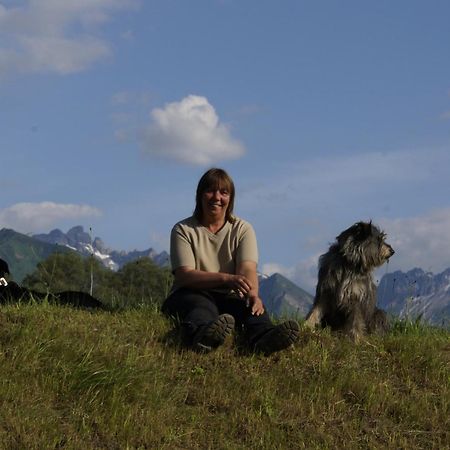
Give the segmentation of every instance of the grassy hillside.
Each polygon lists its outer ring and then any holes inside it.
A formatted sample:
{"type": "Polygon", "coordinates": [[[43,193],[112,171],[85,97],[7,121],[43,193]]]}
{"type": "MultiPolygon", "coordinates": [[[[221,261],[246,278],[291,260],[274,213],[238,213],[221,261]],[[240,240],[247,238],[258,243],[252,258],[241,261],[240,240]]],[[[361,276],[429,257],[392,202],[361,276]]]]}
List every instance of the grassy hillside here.
{"type": "Polygon", "coordinates": [[[25,276],[33,272],[39,262],[43,261],[51,254],[55,252],[65,253],[72,251],[68,248],[63,246],[59,246],[42,242],[23,234],[14,231],[14,230],[4,228],[0,230],[0,257],[8,262],[10,271],[15,281],[21,283],[25,276]]]}
{"type": "Polygon", "coordinates": [[[450,448],[450,388],[449,383],[450,341],[448,332],[414,326],[399,326],[385,338],[372,337],[357,347],[346,339],[326,333],[305,333],[298,347],[267,357],[249,355],[228,343],[213,354],[201,355],[180,348],[168,322],[153,309],[139,309],[116,313],[80,311],[43,304],[0,307],[0,449],[234,449],[413,448],[450,448]]]}

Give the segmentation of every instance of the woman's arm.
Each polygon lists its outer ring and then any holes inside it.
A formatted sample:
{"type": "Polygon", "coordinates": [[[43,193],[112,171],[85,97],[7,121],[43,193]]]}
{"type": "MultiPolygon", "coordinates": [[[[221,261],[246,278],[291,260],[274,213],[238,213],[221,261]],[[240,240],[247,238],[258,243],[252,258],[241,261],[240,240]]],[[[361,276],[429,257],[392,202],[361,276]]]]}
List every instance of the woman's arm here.
{"type": "Polygon", "coordinates": [[[258,316],[264,313],[264,307],[262,301],[259,296],[259,288],[257,272],[257,266],[256,262],[250,261],[243,261],[238,265],[237,270],[237,274],[242,275],[247,278],[250,282],[252,287],[246,294],[253,314],[258,316]]]}
{"type": "Polygon", "coordinates": [[[183,266],[175,270],[174,273],[176,284],[180,287],[187,287],[195,289],[209,289],[221,287],[227,287],[243,294],[246,297],[253,288],[253,284],[251,280],[242,273],[232,274],[217,272],[209,272],[193,269],[189,267],[183,266]]]}

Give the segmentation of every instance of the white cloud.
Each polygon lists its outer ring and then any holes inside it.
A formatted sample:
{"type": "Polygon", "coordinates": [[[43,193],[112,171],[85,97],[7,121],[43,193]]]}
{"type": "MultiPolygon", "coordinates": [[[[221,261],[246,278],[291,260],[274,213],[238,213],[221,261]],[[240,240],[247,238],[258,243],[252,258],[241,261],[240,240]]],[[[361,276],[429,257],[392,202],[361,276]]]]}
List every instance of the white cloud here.
{"type": "Polygon", "coordinates": [[[23,2],[15,2],[16,6],[7,7],[0,5],[0,74],[20,73],[53,72],[64,74],[81,71],[87,68],[97,61],[111,55],[112,51],[107,41],[96,36],[97,31],[101,25],[110,19],[115,12],[125,9],[135,8],[138,3],[134,0],[30,0],[23,2]]]}
{"type": "Polygon", "coordinates": [[[292,267],[290,268],[277,263],[264,263],[261,269],[261,273],[265,275],[271,276],[275,273],[279,273],[286,277],[292,280],[294,271],[292,267]]]}
{"type": "Polygon", "coordinates": [[[384,219],[380,221],[380,224],[388,234],[388,240],[396,251],[389,264],[389,270],[399,269],[405,271],[417,267],[436,273],[450,267],[450,208],[444,208],[431,211],[425,215],[417,217],[392,219],[384,219]]]}
{"type": "Polygon", "coordinates": [[[267,263],[262,266],[262,274],[271,275],[274,273],[279,273],[289,279],[314,296],[317,280],[319,255],[314,255],[299,262],[294,266],[288,267],[275,263],[267,263]]]}
{"type": "Polygon", "coordinates": [[[88,217],[99,217],[102,212],[98,209],[88,205],[66,204],[60,204],[52,202],[43,202],[39,203],[18,203],[6,208],[0,210],[0,228],[11,228],[22,233],[35,232],[46,230],[61,221],[68,220],[75,220],[88,217]]]}
{"type": "Polygon", "coordinates": [[[220,122],[215,110],[205,97],[190,95],[180,101],[167,104],[162,108],[156,108],[152,110],[151,115],[152,120],[143,133],[142,145],[145,153],[161,158],[168,159],[183,163],[206,166],[222,160],[238,158],[244,154],[245,150],[243,145],[232,137],[226,125],[220,122]]]}

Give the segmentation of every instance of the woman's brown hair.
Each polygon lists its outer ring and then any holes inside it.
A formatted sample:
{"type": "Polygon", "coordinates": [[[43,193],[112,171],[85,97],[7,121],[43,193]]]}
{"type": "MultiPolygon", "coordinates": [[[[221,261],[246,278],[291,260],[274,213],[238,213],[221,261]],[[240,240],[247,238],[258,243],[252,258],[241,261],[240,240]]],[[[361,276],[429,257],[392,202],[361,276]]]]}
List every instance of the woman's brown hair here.
{"type": "Polygon", "coordinates": [[[197,187],[196,196],[196,206],[193,214],[199,222],[201,220],[203,215],[202,202],[202,195],[210,189],[227,189],[230,197],[228,207],[225,216],[225,220],[234,223],[235,219],[233,213],[235,193],[235,189],[233,181],[225,170],[218,168],[212,168],[205,172],[200,179],[197,187]]]}

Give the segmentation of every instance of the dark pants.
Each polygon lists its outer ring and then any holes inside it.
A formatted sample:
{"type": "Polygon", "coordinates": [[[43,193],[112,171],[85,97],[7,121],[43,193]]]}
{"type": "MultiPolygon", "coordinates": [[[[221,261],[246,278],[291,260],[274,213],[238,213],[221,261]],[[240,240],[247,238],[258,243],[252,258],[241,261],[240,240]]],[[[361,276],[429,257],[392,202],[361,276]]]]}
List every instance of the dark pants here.
{"type": "Polygon", "coordinates": [[[221,314],[227,313],[233,316],[236,322],[236,329],[244,328],[247,340],[251,344],[260,336],[274,327],[266,311],[261,316],[251,315],[251,308],[247,306],[245,300],[219,293],[205,290],[196,290],[185,288],[181,288],[172,293],[165,301],[162,306],[163,313],[169,316],[179,318],[183,331],[189,341],[195,333],[200,327],[214,321],[221,314]]]}

